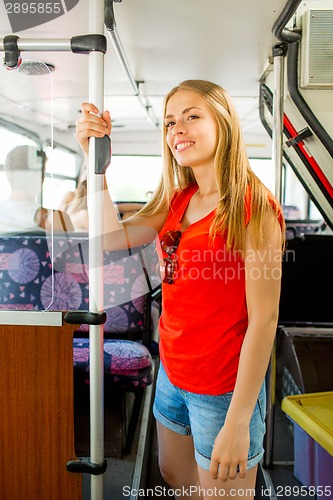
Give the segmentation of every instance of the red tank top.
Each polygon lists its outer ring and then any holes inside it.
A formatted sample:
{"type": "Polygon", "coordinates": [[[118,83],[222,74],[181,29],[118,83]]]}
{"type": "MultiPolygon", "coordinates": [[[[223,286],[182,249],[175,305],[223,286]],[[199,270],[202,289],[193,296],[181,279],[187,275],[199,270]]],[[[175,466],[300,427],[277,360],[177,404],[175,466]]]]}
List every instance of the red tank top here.
{"type": "MultiPolygon", "coordinates": [[[[221,235],[216,236],[213,246],[209,241],[209,229],[215,215],[215,210],[206,216],[192,224],[183,232],[176,252],[178,268],[173,284],[162,283],[162,312],[159,323],[160,345],[160,356],[167,373],[172,383],[181,388],[192,392],[215,395],[234,390],[242,343],[246,332],[248,321],[245,292],[245,272],[243,259],[235,253],[226,251],[225,238],[221,235]]],[[[190,184],[185,190],[176,193],[171,202],[169,213],[160,234],[160,239],[168,230],[180,230],[182,217],[191,198],[198,188],[197,184],[190,184]]]]}

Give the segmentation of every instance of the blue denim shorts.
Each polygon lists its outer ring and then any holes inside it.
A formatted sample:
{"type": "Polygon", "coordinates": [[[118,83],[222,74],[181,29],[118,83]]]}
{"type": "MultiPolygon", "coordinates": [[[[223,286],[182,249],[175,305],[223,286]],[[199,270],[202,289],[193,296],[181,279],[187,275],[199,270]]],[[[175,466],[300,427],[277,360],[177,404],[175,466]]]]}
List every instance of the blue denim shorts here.
{"type": "MultiPolygon", "coordinates": [[[[155,417],[161,424],[177,433],[185,435],[192,435],[194,443],[196,463],[204,469],[209,470],[210,464],[210,459],[216,437],[223,425],[233,393],[229,392],[221,395],[206,395],[189,392],[175,386],[170,382],[161,362],[158,374],[153,412],[155,417]]],[[[259,463],[264,453],[263,446],[263,440],[265,432],[266,399],[265,390],[265,384],[263,384],[250,422],[250,444],[247,467],[249,469],[259,463]]]]}

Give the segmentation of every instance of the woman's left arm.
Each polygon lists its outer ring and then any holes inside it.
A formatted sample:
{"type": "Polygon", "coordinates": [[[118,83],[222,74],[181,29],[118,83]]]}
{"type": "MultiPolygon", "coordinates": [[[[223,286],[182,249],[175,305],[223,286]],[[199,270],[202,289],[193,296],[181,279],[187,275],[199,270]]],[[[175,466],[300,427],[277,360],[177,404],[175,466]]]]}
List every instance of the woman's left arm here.
{"type": "Polygon", "coordinates": [[[246,296],[248,316],[248,325],[241,351],[236,383],[233,395],[224,425],[216,438],[212,456],[210,472],[213,478],[219,477],[222,481],[235,478],[239,466],[239,477],[246,477],[248,453],[250,443],[249,428],[250,421],[267,369],[276,332],[278,317],[281,280],[281,265],[282,257],[281,242],[282,238],[280,225],[271,213],[264,216],[263,231],[263,241],[258,249],[254,248],[250,235],[250,225],[246,231],[246,246],[244,255],[246,283],[246,296]]]}

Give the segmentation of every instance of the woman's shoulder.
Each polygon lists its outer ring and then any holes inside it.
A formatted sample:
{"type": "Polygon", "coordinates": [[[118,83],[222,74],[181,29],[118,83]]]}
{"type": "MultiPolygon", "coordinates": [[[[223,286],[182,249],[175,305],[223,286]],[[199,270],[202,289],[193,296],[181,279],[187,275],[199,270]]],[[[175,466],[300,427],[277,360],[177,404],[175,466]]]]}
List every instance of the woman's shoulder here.
{"type": "Polygon", "coordinates": [[[75,194],[75,192],[73,191],[69,191],[65,193],[59,204],[59,208],[60,210],[64,210],[66,209],[68,204],[69,204],[73,201],[75,194]]]}
{"type": "Polygon", "coordinates": [[[262,183],[257,185],[257,189],[249,184],[247,186],[244,199],[245,213],[245,217],[246,225],[250,222],[253,210],[253,207],[258,207],[258,202],[260,198],[264,206],[266,205],[268,211],[271,210],[275,215],[282,228],[283,225],[283,215],[282,208],[276,196],[262,183]]]}

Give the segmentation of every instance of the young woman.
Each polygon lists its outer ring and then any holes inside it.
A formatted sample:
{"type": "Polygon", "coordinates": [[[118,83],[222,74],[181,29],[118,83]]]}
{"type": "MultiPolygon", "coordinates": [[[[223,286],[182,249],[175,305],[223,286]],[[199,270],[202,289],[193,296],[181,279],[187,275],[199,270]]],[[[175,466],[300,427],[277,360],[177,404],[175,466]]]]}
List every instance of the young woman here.
{"type": "MultiPolygon", "coordinates": [[[[280,290],[281,259],[284,242],[284,223],[279,204],[251,170],[243,142],[238,118],[228,95],[220,86],[207,81],[189,79],[173,89],[165,98],[163,135],[164,143],[164,167],[161,181],[154,194],[142,211],[122,224],[112,209],[112,204],[106,195],[106,232],[124,229],[130,236],[131,244],[136,243],[139,235],[144,240],[155,230],[159,235],[163,257],[162,313],[159,324],[161,363],[158,376],[154,409],[157,425],[161,474],[179,498],[207,498],[231,495],[235,498],[253,497],[258,463],[263,455],[263,438],[265,431],[265,396],[264,379],[276,330],[280,290]]],[[[106,111],[98,118],[96,106],[86,103],[82,107],[82,115],[77,124],[77,140],[87,154],[89,136],[99,137],[111,132],[110,114],[106,111]]],[[[106,236],[106,245],[111,246],[113,239],[106,236]]]]}

